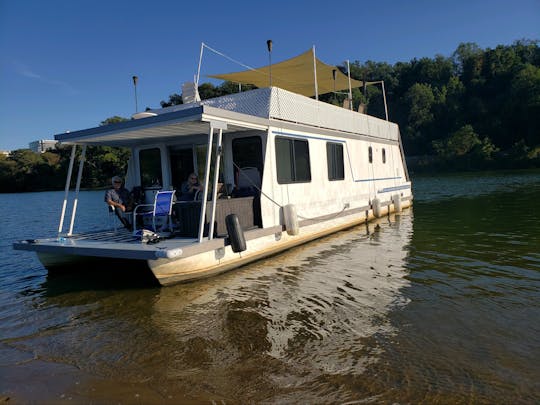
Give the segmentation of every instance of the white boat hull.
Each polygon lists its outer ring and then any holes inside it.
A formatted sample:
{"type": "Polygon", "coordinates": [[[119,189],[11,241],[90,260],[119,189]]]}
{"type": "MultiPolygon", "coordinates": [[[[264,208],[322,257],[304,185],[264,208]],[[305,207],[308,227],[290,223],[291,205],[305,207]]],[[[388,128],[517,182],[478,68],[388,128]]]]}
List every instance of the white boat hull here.
{"type": "MultiPolygon", "coordinates": [[[[278,253],[308,242],[366,222],[375,218],[373,211],[369,210],[367,215],[354,214],[327,221],[318,222],[312,225],[301,227],[298,235],[292,236],[283,231],[253,239],[247,241],[247,250],[239,253],[234,253],[230,245],[217,249],[208,251],[188,257],[181,257],[173,259],[165,259],[149,260],[148,265],[159,283],[164,286],[212,276],[244,265],[249,263],[278,253]]],[[[395,211],[393,204],[382,209],[381,214],[386,215],[395,211]]],[[[401,202],[401,208],[408,208],[411,204],[410,199],[401,202]]]]}

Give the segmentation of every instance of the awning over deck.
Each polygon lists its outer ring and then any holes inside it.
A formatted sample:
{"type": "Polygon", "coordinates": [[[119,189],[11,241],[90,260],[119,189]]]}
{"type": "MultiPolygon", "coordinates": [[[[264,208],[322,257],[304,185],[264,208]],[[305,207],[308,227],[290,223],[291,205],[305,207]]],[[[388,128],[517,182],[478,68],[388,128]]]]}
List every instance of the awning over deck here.
{"type": "Polygon", "coordinates": [[[202,135],[207,135],[212,121],[219,125],[227,124],[227,129],[223,132],[238,132],[256,129],[266,129],[269,121],[260,118],[203,105],[195,105],[176,111],[162,111],[156,116],[133,120],[78,131],[55,135],[56,140],[66,144],[124,146],[141,145],[166,141],[173,138],[202,135]]]}

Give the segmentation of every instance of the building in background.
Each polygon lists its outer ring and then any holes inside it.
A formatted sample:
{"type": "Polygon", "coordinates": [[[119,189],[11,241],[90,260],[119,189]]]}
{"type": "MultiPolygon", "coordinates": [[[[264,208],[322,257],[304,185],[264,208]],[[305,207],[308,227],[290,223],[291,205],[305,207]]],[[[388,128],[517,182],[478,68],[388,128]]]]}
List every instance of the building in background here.
{"type": "Polygon", "coordinates": [[[48,150],[57,148],[56,147],[57,141],[53,140],[39,140],[29,143],[29,149],[36,153],[42,153],[48,150]]]}

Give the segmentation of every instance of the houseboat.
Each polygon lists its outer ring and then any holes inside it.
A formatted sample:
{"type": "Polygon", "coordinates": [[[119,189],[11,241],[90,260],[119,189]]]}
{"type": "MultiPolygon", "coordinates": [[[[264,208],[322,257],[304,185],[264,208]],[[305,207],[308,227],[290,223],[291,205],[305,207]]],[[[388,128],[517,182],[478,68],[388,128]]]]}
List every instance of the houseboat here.
{"type": "Polygon", "coordinates": [[[69,267],[76,271],[77,263],[120,262],[148,267],[162,286],[214,275],[321,237],[406,208],[412,204],[411,183],[407,171],[398,124],[353,110],[350,102],[341,107],[317,100],[319,94],[366,83],[353,81],[334,67],[321,63],[311,52],[300,56],[310,64],[312,79],[302,84],[296,73],[285,75],[285,69],[298,65],[292,59],[257,71],[272,86],[264,87],[246,72],[222,78],[256,84],[260,88],[200,101],[195,83],[185,85],[183,90],[184,104],[138,113],[129,121],[56,135],[55,140],[72,147],[71,158],[57,237],[14,242],[14,249],[35,251],[46,268],[69,267]],[[125,216],[132,229],[120,225],[97,232],[75,231],[78,195],[87,145],[127,146],[131,154],[125,179],[126,187],[142,194],[141,206],[125,216]],[[194,172],[201,180],[200,191],[187,199],[181,192],[181,185],[194,172]],[[81,148],[74,198],[67,204],[77,148],[81,148]],[[70,222],[65,214],[68,206],[72,206],[70,222]]]}

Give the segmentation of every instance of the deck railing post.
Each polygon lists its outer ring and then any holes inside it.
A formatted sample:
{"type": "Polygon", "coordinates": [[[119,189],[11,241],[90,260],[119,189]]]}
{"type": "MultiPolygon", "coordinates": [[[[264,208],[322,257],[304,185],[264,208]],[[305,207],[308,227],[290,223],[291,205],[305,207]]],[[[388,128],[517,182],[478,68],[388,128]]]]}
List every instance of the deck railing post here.
{"type": "Polygon", "coordinates": [[[206,202],[208,194],[208,188],[210,172],[211,158],[213,139],[213,133],[214,129],[211,123],[210,125],[210,130],[208,136],[208,140],[206,162],[204,184],[203,197],[201,203],[201,212],[199,224],[199,230],[198,241],[200,244],[203,240],[204,229],[204,225],[206,213],[206,202]]]}
{"type": "Polygon", "coordinates": [[[68,236],[72,235],[76,213],[78,202],[78,197],[82,175],[85,158],[86,150],[87,146],[85,144],[82,149],[79,165],[76,185],[75,196],[74,200],[70,225],[68,236]]]}
{"type": "Polygon", "coordinates": [[[72,151],[71,153],[66,182],[65,188],[65,192],[59,225],[58,232],[60,234],[63,229],[63,225],[65,214],[70,185],[75,156],[76,148],[75,143],[72,147],[72,151]]]}
{"type": "Polygon", "coordinates": [[[222,131],[221,127],[218,132],[217,144],[216,149],[216,158],[214,171],[212,203],[212,209],[211,213],[208,240],[212,240],[213,238],[214,227],[216,206],[217,204],[217,192],[218,192],[217,188],[219,176],[219,169],[221,153],[222,145],[222,131]]]}

